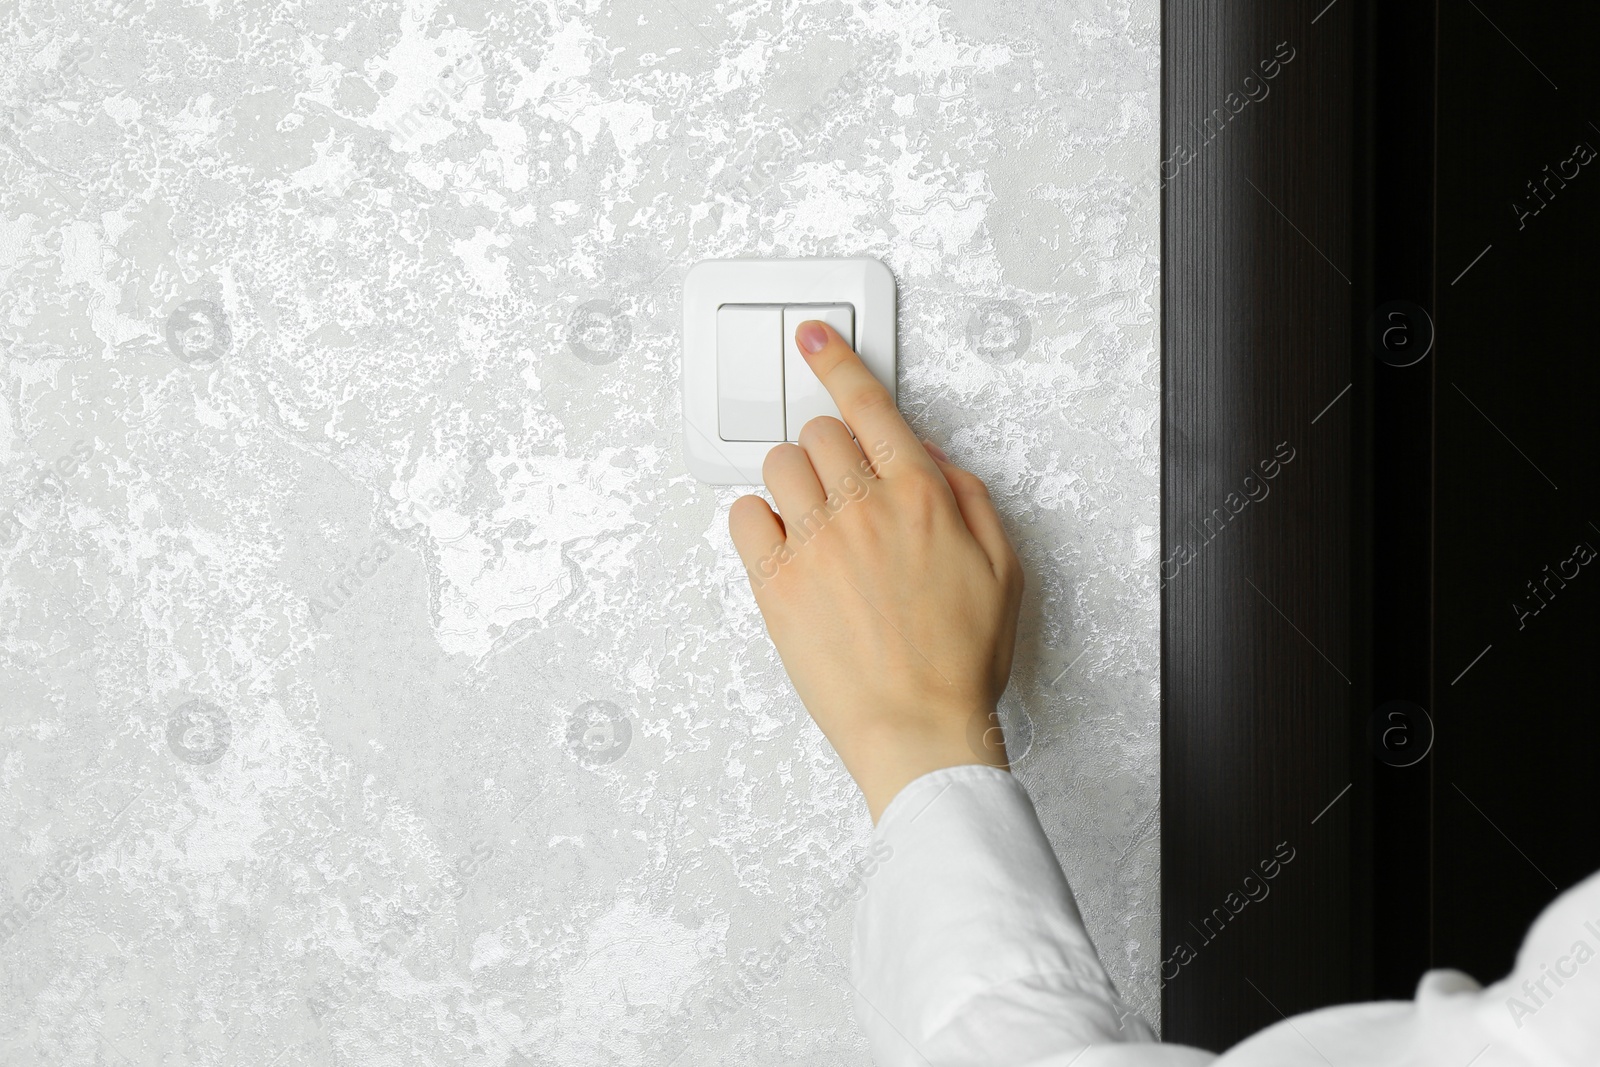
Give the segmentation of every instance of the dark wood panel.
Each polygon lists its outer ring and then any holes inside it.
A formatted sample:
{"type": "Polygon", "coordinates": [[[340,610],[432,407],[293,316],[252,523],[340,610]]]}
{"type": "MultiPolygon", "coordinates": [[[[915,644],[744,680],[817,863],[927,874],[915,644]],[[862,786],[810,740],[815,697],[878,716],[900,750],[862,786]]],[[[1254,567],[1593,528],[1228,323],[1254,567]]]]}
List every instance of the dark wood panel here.
{"type": "Polygon", "coordinates": [[[1242,0],[1165,7],[1163,134],[1163,1007],[1166,1038],[1221,1049],[1292,1012],[1369,997],[1408,998],[1427,967],[1457,967],[1490,982],[1506,972],[1529,923],[1553,896],[1600,867],[1600,812],[1587,768],[1600,744],[1593,694],[1600,685],[1600,578],[1600,421],[1592,412],[1600,381],[1591,310],[1600,279],[1600,69],[1591,61],[1600,8],[1530,9],[1501,0],[1446,6],[1431,0],[1335,0],[1301,9],[1242,0]],[[1282,442],[1296,453],[1251,499],[1244,480],[1282,442]],[[1245,873],[1292,848],[1257,901],[1242,900],[1245,873]]]}
{"type": "Polygon", "coordinates": [[[1219,1050],[1282,1016],[1356,996],[1367,979],[1364,906],[1357,888],[1371,761],[1351,757],[1358,728],[1351,708],[1368,700],[1365,659],[1355,653],[1352,431],[1371,401],[1351,362],[1357,307],[1370,308],[1370,282],[1357,270],[1355,100],[1358,5],[1350,0],[1323,9],[1258,0],[1164,4],[1163,107],[1163,1018],[1166,1038],[1219,1050]]]}
{"type": "Polygon", "coordinates": [[[1437,434],[1435,674],[1438,732],[1434,785],[1434,891],[1432,961],[1492,981],[1508,971],[1527,926],[1556,893],[1600,868],[1600,808],[1591,767],[1600,748],[1600,717],[1594,713],[1600,668],[1600,559],[1584,563],[1600,546],[1600,421],[1594,413],[1600,378],[1593,310],[1600,282],[1600,72],[1594,59],[1600,12],[1594,4],[1532,7],[1503,0],[1478,0],[1475,5],[1439,5],[1438,338],[1435,402],[1437,434]]]}
{"type": "Polygon", "coordinates": [[[1366,735],[1357,739],[1355,758],[1373,760],[1371,810],[1355,831],[1361,847],[1354,865],[1372,952],[1370,979],[1357,992],[1382,999],[1408,999],[1430,961],[1432,774],[1432,725],[1437,711],[1432,685],[1433,401],[1438,355],[1434,326],[1437,312],[1434,248],[1435,6],[1432,0],[1390,0],[1369,6],[1368,30],[1359,43],[1361,180],[1357,188],[1359,261],[1370,265],[1372,311],[1354,356],[1359,377],[1373,398],[1355,442],[1355,469],[1369,473],[1364,484],[1358,476],[1356,620],[1359,650],[1370,663],[1372,688],[1366,735]]]}

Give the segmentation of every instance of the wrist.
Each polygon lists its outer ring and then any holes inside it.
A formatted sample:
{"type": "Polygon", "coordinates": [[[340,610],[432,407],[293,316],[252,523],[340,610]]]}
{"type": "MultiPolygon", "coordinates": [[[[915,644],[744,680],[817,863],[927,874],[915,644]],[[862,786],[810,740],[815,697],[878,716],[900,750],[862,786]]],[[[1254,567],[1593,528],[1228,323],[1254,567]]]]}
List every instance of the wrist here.
{"type": "Polygon", "coordinates": [[[840,755],[866,801],[874,824],[900,791],[923,775],[951,767],[976,765],[1009,770],[1006,753],[996,714],[991,710],[976,709],[958,716],[940,716],[938,721],[881,725],[854,738],[848,748],[840,745],[840,755]]]}

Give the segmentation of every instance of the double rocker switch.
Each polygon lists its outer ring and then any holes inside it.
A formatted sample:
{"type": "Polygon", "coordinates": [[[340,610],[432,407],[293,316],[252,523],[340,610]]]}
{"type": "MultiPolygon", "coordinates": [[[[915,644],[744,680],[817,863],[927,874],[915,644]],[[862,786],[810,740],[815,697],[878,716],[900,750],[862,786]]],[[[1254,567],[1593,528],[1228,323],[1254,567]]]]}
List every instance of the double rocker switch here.
{"type": "Polygon", "coordinates": [[[820,415],[839,417],[839,410],[796,346],[795,331],[802,322],[813,319],[828,323],[854,348],[854,307],[849,303],[794,305],[760,304],[722,304],[716,311],[716,370],[719,437],[726,442],[795,442],[807,420],[820,415]]]}
{"type": "Polygon", "coordinates": [[[892,396],[896,396],[896,288],[893,274],[879,259],[860,256],[775,259],[746,258],[702,260],[690,268],[683,281],[682,438],[684,459],[690,474],[711,485],[760,485],[765,458],[778,443],[797,441],[807,421],[823,415],[837,417],[839,413],[794,341],[795,330],[808,319],[824,320],[859,354],[864,365],[892,396]]]}

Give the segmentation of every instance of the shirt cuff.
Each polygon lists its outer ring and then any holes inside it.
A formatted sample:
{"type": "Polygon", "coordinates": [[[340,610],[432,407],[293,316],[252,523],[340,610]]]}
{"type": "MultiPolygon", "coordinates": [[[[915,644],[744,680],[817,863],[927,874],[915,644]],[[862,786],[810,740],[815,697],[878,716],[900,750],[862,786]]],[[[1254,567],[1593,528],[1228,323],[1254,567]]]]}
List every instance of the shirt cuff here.
{"type": "Polygon", "coordinates": [[[1088,937],[1070,889],[1024,789],[1010,772],[986,766],[967,765],[934,771],[906,785],[885,810],[873,835],[874,867],[856,911],[851,964],[859,1017],[878,1065],[1027,1063],[1086,1046],[1153,1040],[1149,1027],[1118,998],[1088,937]]]}

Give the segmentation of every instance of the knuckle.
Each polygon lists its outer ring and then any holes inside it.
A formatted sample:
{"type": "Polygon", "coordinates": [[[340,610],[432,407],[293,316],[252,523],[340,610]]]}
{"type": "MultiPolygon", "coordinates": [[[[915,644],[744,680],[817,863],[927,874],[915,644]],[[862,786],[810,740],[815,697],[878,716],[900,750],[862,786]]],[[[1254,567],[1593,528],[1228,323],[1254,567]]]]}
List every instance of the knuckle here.
{"type": "Polygon", "coordinates": [[[936,470],[929,472],[918,469],[909,473],[902,481],[901,488],[904,495],[899,506],[904,519],[911,529],[919,531],[931,530],[937,525],[941,512],[949,503],[949,495],[943,484],[943,476],[936,470]]]}
{"type": "Polygon", "coordinates": [[[842,421],[831,416],[825,415],[819,415],[808,420],[804,425],[799,436],[804,440],[814,440],[842,432],[849,433],[842,421]]]}
{"type": "Polygon", "coordinates": [[[798,445],[786,442],[777,445],[768,451],[763,461],[762,470],[764,480],[770,484],[774,473],[793,461],[801,451],[798,445]]]}
{"type": "Polygon", "coordinates": [[[858,413],[871,416],[882,412],[895,411],[894,404],[887,391],[880,383],[873,381],[851,389],[849,399],[851,408],[858,413]]]}
{"type": "Polygon", "coordinates": [[[908,489],[920,498],[931,502],[941,496],[941,490],[948,484],[944,474],[935,467],[923,465],[914,468],[906,473],[903,479],[908,489]]]}
{"type": "Polygon", "coordinates": [[[766,509],[765,501],[755,495],[746,495],[737,499],[730,507],[730,524],[741,525],[758,517],[759,512],[766,509]]]}

